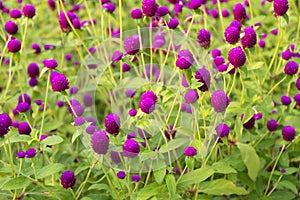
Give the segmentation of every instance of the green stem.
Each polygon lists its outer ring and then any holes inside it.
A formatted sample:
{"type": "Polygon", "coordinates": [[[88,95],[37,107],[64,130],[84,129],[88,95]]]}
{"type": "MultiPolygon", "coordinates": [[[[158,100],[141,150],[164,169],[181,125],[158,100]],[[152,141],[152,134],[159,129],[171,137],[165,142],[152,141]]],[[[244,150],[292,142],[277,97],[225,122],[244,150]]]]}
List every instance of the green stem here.
{"type": "Polygon", "coordinates": [[[44,123],[45,115],[47,104],[48,97],[48,93],[50,82],[50,73],[48,72],[49,73],[48,75],[46,89],[46,93],[45,97],[43,111],[42,116],[41,129],[40,127],[39,138],[40,138],[43,132],[44,123]]]}

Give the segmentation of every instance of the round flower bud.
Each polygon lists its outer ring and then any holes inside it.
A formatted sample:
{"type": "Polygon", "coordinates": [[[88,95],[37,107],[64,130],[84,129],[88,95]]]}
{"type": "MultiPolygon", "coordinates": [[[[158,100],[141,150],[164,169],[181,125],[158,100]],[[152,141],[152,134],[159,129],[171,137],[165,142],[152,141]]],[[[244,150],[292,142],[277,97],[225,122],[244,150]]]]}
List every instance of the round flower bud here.
{"type": "Polygon", "coordinates": [[[227,107],[229,104],[229,99],[223,90],[216,90],[218,91],[214,91],[211,98],[211,104],[214,109],[214,111],[218,113],[221,112],[225,111],[227,107]]]}
{"type": "Polygon", "coordinates": [[[240,3],[238,3],[234,5],[233,10],[234,19],[237,21],[240,21],[238,22],[243,23],[246,19],[247,18],[246,15],[246,11],[245,7],[240,3]]]}
{"type": "Polygon", "coordinates": [[[216,130],[218,138],[219,137],[228,137],[230,130],[230,129],[227,124],[220,124],[216,127],[215,131],[216,130]]]}
{"type": "Polygon", "coordinates": [[[52,86],[52,90],[55,92],[61,92],[67,90],[65,89],[69,89],[69,83],[65,75],[63,74],[61,74],[57,72],[52,72],[50,76],[50,81],[52,86]]]}
{"type": "Polygon", "coordinates": [[[141,98],[140,104],[140,108],[144,113],[149,114],[153,112],[155,108],[155,101],[152,100],[154,99],[148,98],[141,98]]]}
{"type": "Polygon", "coordinates": [[[37,64],[37,63],[32,62],[32,63],[29,64],[27,70],[27,72],[29,76],[30,77],[34,78],[39,76],[39,68],[37,64]]]}
{"type": "Polygon", "coordinates": [[[155,103],[157,101],[157,97],[155,93],[152,91],[150,90],[145,92],[141,95],[141,99],[149,98],[153,100],[155,103]]]}
{"type": "Polygon", "coordinates": [[[19,151],[18,153],[17,151],[17,157],[20,158],[25,158],[26,154],[27,153],[23,151],[19,151]]]}
{"type": "Polygon", "coordinates": [[[106,154],[109,146],[109,139],[105,132],[101,130],[94,132],[91,138],[92,147],[94,151],[98,154],[106,154]]]}
{"type": "Polygon", "coordinates": [[[129,158],[135,157],[139,154],[140,150],[140,148],[138,144],[139,143],[134,140],[130,139],[126,140],[122,148],[123,148],[123,150],[122,155],[126,157],[131,157],[129,158]]]}
{"type": "Polygon", "coordinates": [[[33,158],[37,153],[35,149],[33,148],[31,148],[27,150],[26,153],[26,157],[29,158],[33,158]]]}
{"type": "Polygon", "coordinates": [[[177,18],[170,18],[170,20],[168,24],[168,26],[170,29],[174,29],[177,28],[178,24],[179,26],[179,22],[177,18]]]}
{"type": "Polygon", "coordinates": [[[290,62],[287,62],[285,66],[284,71],[287,75],[293,75],[297,73],[298,71],[298,67],[299,69],[297,62],[293,61],[288,61],[290,62]]]}
{"type": "Polygon", "coordinates": [[[244,30],[244,36],[241,40],[241,45],[242,43],[243,48],[250,48],[254,46],[257,42],[256,34],[255,30],[251,27],[246,27],[244,30]]]}
{"type": "Polygon", "coordinates": [[[126,173],[123,171],[121,171],[117,173],[117,177],[120,179],[124,179],[126,177],[126,173]]]}
{"type": "Polygon", "coordinates": [[[58,65],[57,61],[54,59],[46,59],[44,60],[43,61],[43,65],[48,68],[51,69],[55,69],[58,65]]]}
{"type": "Polygon", "coordinates": [[[184,150],[184,155],[190,157],[192,157],[196,155],[197,153],[197,151],[194,147],[190,146],[188,147],[184,150]]]}
{"type": "Polygon", "coordinates": [[[120,130],[120,119],[118,115],[116,114],[111,113],[107,115],[105,119],[105,123],[106,131],[111,134],[115,136],[117,136],[120,130]]]}
{"type": "Polygon", "coordinates": [[[293,126],[286,126],[284,127],[283,127],[282,131],[282,135],[283,139],[290,142],[295,138],[296,132],[293,126]]]}
{"type": "Polygon", "coordinates": [[[16,23],[10,20],[6,22],[4,27],[7,33],[8,33],[12,35],[16,34],[18,31],[18,27],[16,23]]]}
{"type": "Polygon", "coordinates": [[[143,17],[143,13],[141,9],[139,8],[135,8],[131,11],[131,15],[132,19],[141,19],[143,17]]]}
{"type": "Polygon", "coordinates": [[[234,44],[239,41],[240,37],[240,35],[239,31],[236,27],[232,26],[229,26],[225,31],[225,33],[224,33],[226,41],[230,44],[234,44]]]}
{"type": "Polygon", "coordinates": [[[7,48],[8,46],[8,51],[12,53],[15,53],[20,51],[21,47],[21,42],[17,39],[11,39],[8,43],[7,48]]]}
{"type": "Polygon", "coordinates": [[[276,120],[272,119],[267,122],[267,127],[269,131],[275,131],[278,127],[278,122],[276,120]]]}
{"type": "Polygon", "coordinates": [[[23,15],[28,18],[32,18],[36,15],[35,14],[36,11],[34,6],[30,4],[26,4],[23,8],[22,11],[23,15]]]}
{"type": "Polygon", "coordinates": [[[274,11],[276,16],[283,16],[287,12],[289,7],[288,2],[288,0],[274,0],[274,4],[273,5],[274,11]]]}
{"type": "Polygon", "coordinates": [[[20,10],[18,9],[12,9],[10,12],[10,17],[15,19],[20,18],[21,18],[22,14],[20,10]]]}
{"type": "Polygon", "coordinates": [[[283,105],[287,105],[291,104],[291,98],[289,96],[285,95],[284,94],[281,98],[281,102],[283,105]]]}
{"type": "Polygon", "coordinates": [[[18,128],[18,130],[20,134],[29,135],[31,133],[31,129],[28,123],[26,122],[20,122],[18,128]]]}
{"type": "Polygon", "coordinates": [[[8,133],[9,129],[9,128],[12,124],[12,120],[11,119],[6,113],[2,113],[1,115],[0,113],[0,137],[1,137],[8,133]]]}
{"type": "Polygon", "coordinates": [[[144,14],[148,17],[151,17],[155,15],[158,8],[158,6],[156,2],[156,0],[143,0],[142,3],[142,10],[144,14]]]}
{"type": "Polygon", "coordinates": [[[211,39],[210,39],[211,37],[210,32],[204,29],[200,29],[202,30],[199,30],[197,38],[197,40],[200,46],[206,49],[208,49],[210,47],[211,39]]]}
{"type": "Polygon", "coordinates": [[[139,182],[141,179],[142,178],[138,175],[132,175],[131,178],[132,181],[135,182],[139,182]]]}
{"type": "Polygon", "coordinates": [[[76,178],[73,172],[71,171],[66,171],[64,172],[63,172],[60,178],[62,186],[66,189],[71,188],[74,186],[76,182],[76,178]]]}
{"type": "Polygon", "coordinates": [[[134,54],[138,53],[140,47],[139,38],[138,36],[132,36],[134,37],[130,37],[126,39],[125,38],[124,44],[124,48],[126,52],[127,53],[131,55],[136,55],[134,54]]]}
{"type": "Polygon", "coordinates": [[[199,98],[198,92],[195,90],[188,90],[186,93],[184,98],[185,98],[186,103],[191,104],[196,102],[199,98]]]}
{"type": "Polygon", "coordinates": [[[189,69],[191,65],[192,64],[190,59],[188,57],[184,56],[179,56],[181,57],[178,57],[176,61],[176,65],[179,69],[183,70],[184,69],[189,69]]]}
{"type": "Polygon", "coordinates": [[[229,52],[228,55],[228,59],[231,64],[236,68],[240,67],[244,65],[246,61],[246,56],[244,52],[241,47],[234,47],[236,48],[232,48],[229,52]]]}

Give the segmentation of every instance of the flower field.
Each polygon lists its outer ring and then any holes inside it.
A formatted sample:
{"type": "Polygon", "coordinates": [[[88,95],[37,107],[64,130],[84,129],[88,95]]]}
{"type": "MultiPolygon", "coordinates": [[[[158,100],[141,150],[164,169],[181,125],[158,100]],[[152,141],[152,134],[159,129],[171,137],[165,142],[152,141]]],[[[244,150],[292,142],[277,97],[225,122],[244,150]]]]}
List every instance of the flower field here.
{"type": "Polygon", "coordinates": [[[0,0],[0,7],[0,182],[0,199],[62,199],[105,200],[116,199],[149,200],[167,199],[232,200],[287,200],[300,199],[300,78],[299,74],[300,52],[300,2],[296,0],[74,0],[0,0]]]}

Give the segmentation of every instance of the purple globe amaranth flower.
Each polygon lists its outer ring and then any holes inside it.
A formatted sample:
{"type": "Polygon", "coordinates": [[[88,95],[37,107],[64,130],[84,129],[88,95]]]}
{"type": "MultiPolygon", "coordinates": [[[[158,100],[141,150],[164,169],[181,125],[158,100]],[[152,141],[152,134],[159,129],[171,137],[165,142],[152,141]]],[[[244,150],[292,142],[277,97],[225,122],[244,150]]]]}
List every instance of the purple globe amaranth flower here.
{"type": "Polygon", "coordinates": [[[201,29],[201,31],[200,29],[197,36],[197,40],[200,46],[206,49],[208,49],[210,46],[211,40],[211,36],[209,31],[205,29],[201,29]]]}
{"type": "Polygon", "coordinates": [[[234,18],[235,20],[241,22],[239,23],[243,23],[245,21],[247,17],[246,16],[246,10],[244,6],[240,3],[236,3],[233,8],[233,12],[234,18]]]}
{"type": "Polygon", "coordinates": [[[30,80],[28,82],[29,86],[32,87],[39,85],[38,84],[38,80],[35,78],[30,78],[30,80]]]}
{"type": "Polygon", "coordinates": [[[157,97],[155,93],[152,91],[150,90],[145,92],[141,95],[141,99],[149,98],[153,100],[155,103],[157,101],[157,97]]]}
{"type": "Polygon", "coordinates": [[[131,15],[132,19],[141,19],[143,17],[143,13],[141,9],[139,8],[135,8],[131,11],[131,15]]]}
{"type": "Polygon", "coordinates": [[[240,46],[230,49],[230,50],[228,54],[228,59],[231,64],[236,68],[240,67],[244,65],[246,61],[246,56],[244,52],[240,46]]]}
{"type": "Polygon", "coordinates": [[[97,122],[97,120],[96,119],[92,117],[88,117],[87,119],[86,117],[86,121],[92,123],[90,124],[96,126],[97,122]]]}
{"type": "Polygon", "coordinates": [[[165,131],[164,129],[164,134],[165,136],[168,140],[173,139],[175,138],[176,134],[177,131],[174,129],[173,125],[170,125],[165,131]]]}
{"type": "Polygon", "coordinates": [[[143,0],[142,3],[142,10],[144,14],[148,17],[151,17],[155,15],[158,8],[158,6],[156,2],[156,0],[143,0]]]}
{"type": "Polygon", "coordinates": [[[75,29],[80,29],[80,25],[78,16],[75,13],[71,12],[66,12],[68,13],[61,12],[58,17],[59,24],[60,24],[61,31],[65,33],[72,31],[72,27],[71,25],[72,24],[75,29]],[[68,21],[68,18],[70,22],[72,23],[70,24],[68,21]]]}
{"type": "Polygon", "coordinates": [[[70,95],[73,95],[78,93],[79,89],[78,87],[74,86],[70,88],[70,95]]]}
{"type": "Polygon", "coordinates": [[[289,49],[285,50],[282,54],[282,59],[286,60],[290,60],[288,59],[292,58],[293,54],[290,50],[291,49],[289,49]]]}
{"type": "Polygon", "coordinates": [[[105,119],[105,123],[106,131],[111,134],[115,136],[117,136],[119,134],[120,128],[120,119],[118,115],[113,113],[111,113],[107,115],[105,119]]]}
{"type": "Polygon", "coordinates": [[[8,51],[12,53],[15,53],[20,51],[21,47],[21,42],[17,39],[11,39],[8,43],[7,48],[8,46],[8,51]]]}
{"type": "Polygon", "coordinates": [[[195,103],[199,98],[198,92],[195,90],[188,90],[186,93],[184,99],[185,97],[185,102],[189,104],[195,103]]]}
{"type": "Polygon", "coordinates": [[[159,6],[157,9],[156,13],[157,17],[161,17],[166,15],[169,14],[169,10],[167,6],[159,6]]]}
{"type": "Polygon", "coordinates": [[[192,157],[196,155],[197,153],[197,151],[194,147],[190,146],[186,148],[185,147],[184,154],[185,156],[192,157]]]}
{"type": "Polygon", "coordinates": [[[298,67],[299,69],[298,63],[294,61],[291,61],[287,62],[285,66],[284,71],[287,75],[293,75],[297,73],[298,71],[298,67]]]}
{"type": "Polygon", "coordinates": [[[8,33],[12,35],[16,34],[18,31],[18,27],[16,23],[10,20],[6,22],[4,27],[7,33],[8,33]]]}
{"type": "Polygon", "coordinates": [[[284,105],[290,105],[291,103],[291,98],[289,96],[285,95],[284,94],[281,98],[281,103],[284,105]]]}
{"type": "Polygon", "coordinates": [[[88,127],[87,125],[86,132],[86,133],[91,134],[92,134],[96,131],[96,127],[93,125],[89,125],[88,127]]]}
{"type": "Polygon", "coordinates": [[[64,106],[64,102],[60,100],[58,100],[56,104],[57,104],[58,107],[63,107],[64,106]]]}
{"type": "Polygon", "coordinates": [[[294,100],[298,103],[300,102],[300,93],[299,93],[294,96],[294,100]]]}
{"type": "Polygon", "coordinates": [[[120,155],[121,153],[115,151],[111,151],[110,153],[110,157],[112,161],[116,164],[117,164],[121,163],[121,159],[120,155]]]}
{"type": "Polygon", "coordinates": [[[286,126],[284,127],[283,127],[282,131],[282,135],[283,139],[290,142],[295,138],[296,132],[293,126],[286,126]]]}
{"type": "Polygon", "coordinates": [[[179,22],[177,18],[170,18],[169,23],[167,24],[170,29],[174,29],[178,27],[177,26],[179,25],[179,22]]]}
{"type": "Polygon", "coordinates": [[[20,151],[16,153],[18,158],[25,158],[26,154],[26,152],[22,151],[20,151]]]}
{"type": "Polygon", "coordinates": [[[213,92],[212,96],[210,101],[212,106],[214,109],[214,111],[218,113],[221,112],[225,111],[230,102],[229,99],[223,90],[217,90],[213,92]]]}
{"type": "Polygon", "coordinates": [[[246,27],[244,30],[244,36],[241,40],[241,45],[242,43],[243,48],[250,48],[254,46],[257,42],[257,38],[255,30],[254,31],[253,27],[246,27]]]}
{"type": "Polygon", "coordinates": [[[217,58],[215,57],[221,56],[221,50],[217,49],[213,49],[211,53],[212,54],[212,58],[217,58]]]}
{"type": "Polygon", "coordinates": [[[91,138],[91,142],[93,150],[98,154],[106,154],[109,147],[109,139],[107,135],[104,131],[100,130],[94,132],[91,138]]]}
{"type": "Polygon", "coordinates": [[[178,14],[181,13],[183,8],[183,5],[180,3],[176,3],[174,6],[174,15],[176,16],[180,15],[178,14]]]}
{"type": "Polygon", "coordinates": [[[117,173],[117,177],[120,179],[124,179],[126,177],[126,173],[124,171],[120,171],[117,173]]]}
{"type": "Polygon", "coordinates": [[[229,44],[234,44],[238,42],[240,38],[240,34],[238,29],[237,28],[233,26],[228,26],[230,27],[226,28],[224,35],[226,40],[229,44]]]}
{"type": "Polygon", "coordinates": [[[83,100],[85,107],[91,107],[93,104],[93,99],[92,95],[88,94],[86,94],[83,96],[83,100]]]}
{"type": "Polygon", "coordinates": [[[132,117],[136,116],[137,112],[137,110],[133,109],[131,110],[130,111],[129,109],[128,114],[132,117]]]}
{"type": "Polygon", "coordinates": [[[26,156],[27,158],[31,158],[36,157],[34,156],[38,153],[37,152],[34,148],[29,148],[26,152],[26,156]]]}
{"type": "Polygon", "coordinates": [[[140,152],[140,148],[138,144],[139,143],[132,139],[127,139],[124,143],[123,148],[122,146],[123,150],[122,155],[126,157],[133,158],[131,157],[136,157],[139,153],[140,152]]]}
{"type": "Polygon", "coordinates": [[[213,59],[213,67],[217,67],[225,63],[225,60],[223,56],[219,56],[213,59]]]}
{"type": "Polygon", "coordinates": [[[190,0],[189,5],[188,3],[188,8],[191,9],[195,10],[199,8],[201,5],[201,0],[190,0]]]}
{"type": "Polygon", "coordinates": [[[133,131],[127,135],[127,139],[137,138],[136,137],[136,133],[133,131]]]}
{"type": "Polygon", "coordinates": [[[247,122],[243,124],[244,128],[248,129],[252,129],[253,128],[255,124],[255,120],[253,116],[252,116],[247,122]]]}
{"type": "Polygon", "coordinates": [[[34,6],[30,4],[26,4],[23,8],[22,11],[23,15],[28,18],[33,18],[35,16],[36,12],[35,8],[34,6]]]}
{"type": "Polygon", "coordinates": [[[48,5],[51,10],[55,10],[56,6],[55,1],[53,0],[48,0],[48,5]]]}
{"type": "Polygon", "coordinates": [[[81,116],[79,116],[75,118],[74,121],[74,126],[79,126],[85,123],[85,118],[81,116]]]}
{"type": "Polygon", "coordinates": [[[226,72],[229,66],[229,63],[225,63],[227,64],[224,64],[217,66],[218,71],[221,72],[226,72]]]}
{"type": "Polygon", "coordinates": [[[18,128],[18,130],[20,134],[29,135],[31,132],[31,128],[27,122],[20,122],[18,128]]]}
{"type": "Polygon", "coordinates": [[[135,93],[135,90],[129,89],[128,90],[127,89],[125,93],[126,97],[130,98],[133,97],[134,97],[135,93]]]}
{"type": "Polygon", "coordinates": [[[123,72],[127,72],[131,70],[131,69],[130,65],[124,62],[123,64],[122,62],[122,70],[123,72]]]}
{"type": "Polygon", "coordinates": [[[274,10],[276,16],[281,16],[285,15],[289,8],[288,1],[289,0],[274,0],[273,6],[274,10]]]}
{"type": "Polygon", "coordinates": [[[107,12],[112,13],[114,12],[116,7],[114,3],[106,3],[102,5],[102,8],[106,10],[107,12]]]}
{"type": "Polygon", "coordinates": [[[265,46],[265,41],[263,40],[259,40],[258,44],[260,48],[264,48],[265,46]]]}
{"type": "Polygon", "coordinates": [[[112,61],[117,63],[118,62],[122,59],[123,55],[123,53],[119,51],[115,51],[112,56],[112,61]]]}
{"type": "Polygon", "coordinates": [[[0,137],[1,137],[8,133],[9,132],[9,128],[12,124],[12,121],[10,117],[6,113],[2,113],[1,115],[0,113],[0,137]]]}
{"type": "Polygon", "coordinates": [[[216,128],[215,130],[216,130],[218,138],[219,137],[228,137],[230,130],[230,129],[227,124],[221,123],[223,124],[219,124],[216,128]]]}
{"type": "Polygon", "coordinates": [[[138,53],[140,47],[139,38],[139,37],[135,35],[135,36],[127,38],[126,40],[125,38],[124,44],[124,48],[126,52],[127,53],[131,55],[136,55],[134,54],[138,53]]]}
{"type": "Polygon", "coordinates": [[[141,179],[140,175],[132,175],[131,178],[132,181],[135,182],[139,182],[141,179]]]}
{"type": "Polygon", "coordinates": [[[44,60],[43,61],[43,65],[48,68],[51,69],[55,69],[58,65],[57,61],[54,59],[46,59],[44,60]]]}
{"type": "Polygon", "coordinates": [[[52,86],[52,90],[55,92],[61,92],[67,90],[65,89],[69,89],[69,83],[65,75],[63,74],[61,74],[57,72],[52,72],[50,76],[50,81],[52,86]]]}
{"type": "Polygon", "coordinates": [[[25,112],[31,109],[30,104],[29,104],[26,102],[21,102],[20,104],[19,102],[16,108],[18,112],[25,112]]]}
{"type": "Polygon", "coordinates": [[[262,118],[263,114],[261,113],[255,113],[253,116],[255,120],[260,120],[262,118]]]}
{"type": "Polygon", "coordinates": [[[20,94],[18,98],[18,103],[24,102],[28,102],[26,103],[31,104],[31,99],[29,95],[25,93],[24,94],[20,94]]]}
{"type": "Polygon", "coordinates": [[[276,120],[272,119],[267,122],[267,127],[269,131],[275,131],[278,127],[278,122],[276,120]]]}
{"type": "Polygon", "coordinates": [[[41,49],[38,43],[33,43],[32,45],[32,49],[36,51],[33,53],[38,54],[41,52],[41,49]]]}
{"type": "Polygon", "coordinates": [[[29,76],[30,77],[34,78],[39,76],[39,68],[37,64],[38,63],[33,62],[29,64],[27,70],[27,72],[29,76]]]}
{"type": "Polygon", "coordinates": [[[18,9],[12,9],[10,12],[10,17],[15,19],[20,18],[21,18],[22,14],[20,10],[18,9]]]}
{"type": "Polygon", "coordinates": [[[297,89],[300,91],[300,77],[298,77],[297,81],[296,79],[296,84],[295,84],[297,89]]]}
{"type": "Polygon", "coordinates": [[[62,186],[66,189],[71,188],[75,185],[76,181],[76,179],[75,174],[71,171],[66,171],[64,172],[63,172],[60,178],[62,186]]]}
{"type": "Polygon", "coordinates": [[[229,26],[232,27],[236,27],[240,32],[242,25],[239,21],[235,20],[231,22],[229,26]]]}
{"type": "Polygon", "coordinates": [[[225,18],[229,16],[230,14],[228,10],[227,9],[223,9],[225,10],[222,10],[222,16],[225,18]]]}
{"type": "Polygon", "coordinates": [[[66,53],[65,58],[67,61],[71,61],[72,59],[72,55],[71,54],[67,54],[66,53]]]}
{"type": "Polygon", "coordinates": [[[155,101],[151,98],[141,98],[140,103],[140,108],[144,113],[149,114],[153,112],[155,108],[155,101]]]}
{"type": "Polygon", "coordinates": [[[183,49],[179,51],[178,56],[179,57],[185,57],[189,59],[192,64],[194,61],[193,54],[187,49],[183,49]]]}
{"type": "Polygon", "coordinates": [[[179,69],[183,70],[185,69],[189,69],[192,63],[190,59],[188,59],[190,58],[185,56],[181,56],[179,57],[178,57],[176,61],[176,65],[179,69]]]}

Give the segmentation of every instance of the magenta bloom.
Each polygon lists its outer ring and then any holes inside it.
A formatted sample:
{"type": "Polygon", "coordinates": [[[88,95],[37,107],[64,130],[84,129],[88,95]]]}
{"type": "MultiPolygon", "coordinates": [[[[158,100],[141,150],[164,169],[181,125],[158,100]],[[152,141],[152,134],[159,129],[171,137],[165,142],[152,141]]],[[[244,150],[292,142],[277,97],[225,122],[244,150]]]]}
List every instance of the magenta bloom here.
{"type": "Polygon", "coordinates": [[[132,175],[131,178],[132,181],[135,182],[139,182],[141,179],[140,175],[132,175]]]}
{"type": "Polygon", "coordinates": [[[208,49],[210,46],[211,40],[211,36],[209,31],[204,29],[200,29],[202,30],[199,30],[197,38],[197,40],[200,46],[206,49],[208,49]]]}
{"type": "Polygon", "coordinates": [[[69,89],[69,83],[65,75],[63,74],[61,74],[57,72],[52,72],[50,76],[50,81],[52,86],[52,90],[56,92],[61,92],[67,90],[65,89],[69,89]]]}
{"type": "Polygon", "coordinates": [[[241,45],[242,43],[243,48],[250,48],[254,46],[257,42],[257,39],[255,30],[251,27],[246,27],[244,30],[244,36],[241,40],[241,45]]]}
{"type": "Polygon", "coordinates": [[[244,6],[240,3],[238,3],[234,5],[233,10],[234,19],[237,21],[240,21],[238,22],[243,23],[245,21],[246,17],[246,10],[244,6]]]}
{"type": "Polygon", "coordinates": [[[150,90],[145,92],[141,95],[141,99],[148,98],[152,99],[155,103],[157,101],[157,97],[155,93],[152,91],[150,90]]]}
{"type": "Polygon", "coordinates": [[[60,176],[62,186],[66,189],[70,188],[74,186],[76,182],[76,178],[73,172],[71,171],[65,171],[61,176],[61,178],[60,176]]]}
{"type": "Polygon", "coordinates": [[[188,90],[186,93],[184,98],[185,98],[186,103],[191,104],[196,102],[199,98],[198,92],[195,90],[188,90]]]}
{"type": "Polygon", "coordinates": [[[219,137],[228,137],[230,130],[230,129],[227,124],[220,124],[216,127],[215,131],[216,130],[218,138],[219,137]]]}
{"type": "Polygon", "coordinates": [[[177,28],[178,24],[179,26],[179,22],[177,18],[170,18],[170,20],[168,24],[168,26],[170,29],[174,29],[177,28]]]}
{"type": "Polygon", "coordinates": [[[295,75],[298,71],[298,67],[299,69],[298,63],[294,61],[290,61],[285,65],[284,72],[288,75],[295,75]]]}
{"type": "Polygon", "coordinates": [[[141,98],[140,104],[140,108],[144,113],[149,114],[153,112],[155,108],[155,101],[151,98],[141,98]]]}
{"type": "Polygon", "coordinates": [[[122,155],[126,157],[133,158],[131,157],[136,157],[139,153],[140,152],[140,148],[138,144],[139,143],[134,140],[130,139],[126,140],[123,146],[123,150],[122,155]]]}
{"type": "Polygon", "coordinates": [[[204,65],[201,69],[197,70],[196,75],[195,73],[195,77],[198,81],[199,82],[203,83],[203,85],[198,88],[199,90],[203,92],[208,91],[208,90],[210,87],[210,82],[211,80],[210,73],[205,67],[204,65]]]}
{"type": "Polygon", "coordinates": [[[215,112],[221,112],[225,111],[230,102],[229,99],[223,90],[218,90],[214,92],[213,93],[211,99],[211,101],[210,101],[213,108],[214,108],[215,112]]]}
{"type": "Polygon", "coordinates": [[[8,51],[12,53],[15,53],[20,51],[21,47],[21,42],[17,39],[11,39],[8,43],[7,48],[8,46],[8,51]]]}
{"type": "Polygon", "coordinates": [[[29,76],[30,77],[34,78],[39,76],[39,68],[37,64],[37,63],[32,62],[32,63],[29,64],[27,70],[27,72],[29,76]]]}
{"type": "Polygon", "coordinates": [[[276,120],[272,119],[267,122],[267,127],[269,131],[275,131],[278,127],[278,122],[276,120]]]}
{"type": "Polygon", "coordinates": [[[29,158],[33,158],[37,153],[37,151],[33,148],[31,148],[27,150],[26,153],[26,157],[29,158]]]}
{"type": "Polygon", "coordinates": [[[228,59],[231,64],[236,68],[240,67],[244,65],[246,61],[246,56],[244,52],[241,47],[238,46],[238,47],[233,48],[229,51],[228,55],[228,59]]]}
{"type": "Polygon", "coordinates": [[[109,146],[109,139],[105,132],[101,130],[94,132],[91,138],[91,142],[93,150],[98,154],[106,154],[109,146]]]}
{"type": "Polygon", "coordinates": [[[184,69],[189,69],[191,65],[192,64],[190,59],[188,58],[190,57],[183,56],[179,56],[176,61],[176,65],[179,69],[183,70],[184,69]]]}
{"type": "Polygon", "coordinates": [[[127,53],[131,55],[135,55],[139,51],[140,47],[139,38],[138,36],[132,36],[134,37],[130,37],[126,39],[125,38],[124,44],[124,48],[126,52],[127,53]]]}
{"type": "Polygon", "coordinates": [[[276,16],[283,16],[288,10],[289,9],[288,0],[274,0],[274,4],[273,5],[274,11],[276,16]]]}
{"type": "Polygon", "coordinates": [[[135,8],[131,11],[131,15],[132,19],[141,19],[143,17],[143,13],[141,9],[139,8],[135,8]]]}
{"type": "Polygon", "coordinates": [[[29,135],[31,133],[31,129],[28,123],[26,122],[20,122],[18,128],[18,130],[20,134],[29,135]]]}
{"type": "Polygon", "coordinates": [[[234,44],[239,41],[240,37],[240,35],[239,31],[236,27],[232,26],[229,26],[225,31],[224,35],[226,40],[229,44],[234,44]]]}
{"type": "Polygon", "coordinates": [[[196,155],[197,153],[197,151],[194,147],[190,146],[188,147],[184,150],[184,155],[190,157],[192,157],[196,155]]]}
{"type": "Polygon", "coordinates": [[[126,177],[126,173],[124,171],[120,171],[117,173],[117,177],[120,179],[124,179],[126,177]]]}
{"type": "Polygon", "coordinates": [[[20,18],[21,18],[22,14],[20,10],[18,9],[12,9],[10,12],[10,17],[15,19],[20,18]]]}
{"type": "Polygon", "coordinates": [[[10,117],[6,113],[2,113],[1,115],[0,113],[0,137],[1,137],[8,133],[9,132],[9,128],[12,124],[12,121],[10,117]]]}
{"type": "Polygon", "coordinates": [[[156,2],[156,0],[143,0],[142,3],[142,8],[143,12],[147,17],[151,17],[155,15],[158,8],[158,6],[156,2]]]}
{"type": "Polygon", "coordinates": [[[290,142],[295,138],[296,132],[293,126],[286,126],[284,127],[283,127],[282,131],[282,135],[283,139],[290,142]]]}
{"type": "Polygon", "coordinates": [[[105,119],[105,123],[106,131],[111,134],[115,136],[117,136],[120,130],[120,119],[118,115],[113,113],[111,113],[107,115],[105,119]]]}
{"type": "Polygon", "coordinates": [[[4,27],[7,33],[8,33],[12,35],[16,34],[18,31],[18,27],[16,23],[10,20],[6,22],[4,27]]]}
{"type": "Polygon", "coordinates": [[[66,14],[63,12],[61,12],[58,18],[58,19],[62,32],[69,32],[73,29],[72,28],[70,24],[67,19],[68,16],[69,20],[72,24],[75,29],[80,29],[80,24],[78,16],[75,13],[71,12],[67,12],[66,14]]]}
{"type": "Polygon", "coordinates": [[[43,65],[48,68],[51,69],[55,69],[58,65],[57,61],[54,59],[46,59],[44,60],[43,61],[43,65]]]}
{"type": "Polygon", "coordinates": [[[29,18],[33,18],[35,16],[36,12],[35,8],[34,6],[30,4],[26,4],[23,8],[22,12],[25,17],[29,18]]]}

